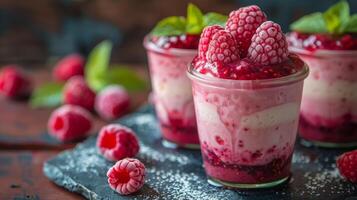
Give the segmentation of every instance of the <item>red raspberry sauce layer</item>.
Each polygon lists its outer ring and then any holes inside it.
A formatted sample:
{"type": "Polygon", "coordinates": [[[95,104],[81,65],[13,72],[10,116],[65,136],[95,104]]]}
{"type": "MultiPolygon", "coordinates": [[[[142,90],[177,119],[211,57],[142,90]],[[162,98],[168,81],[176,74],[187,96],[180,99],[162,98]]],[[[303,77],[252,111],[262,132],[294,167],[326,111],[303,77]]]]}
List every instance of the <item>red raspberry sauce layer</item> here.
{"type": "Polygon", "coordinates": [[[287,60],[281,63],[272,65],[261,65],[252,63],[249,59],[246,58],[232,63],[227,64],[217,63],[208,63],[204,61],[197,57],[193,60],[193,66],[195,70],[203,74],[208,74],[220,78],[224,79],[243,80],[254,80],[267,79],[278,78],[290,75],[295,73],[299,71],[303,68],[304,64],[302,60],[298,58],[295,54],[290,54],[287,60]]]}
{"type": "Polygon", "coordinates": [[[174,48],[183,49],[197,49],[198,47],[200,36],[201,35],[194,35],[186,34],[188,35],[170,36],[160,36],[156,37],[152,36],[151,39],[151,41],[159,47],[161,48],[168,49],[174,48]]]}
{"type": "Polygon", "coordinates": [[[296,32],[292,32],[288,34],[287,33],[287,38],[289,45],[294,47],[301,48],[311,51],[319,50],[357,50],[357,35],[355,34],[347,34],[340,36],[335,36],[323,34],[307,34],[296,32]]]}

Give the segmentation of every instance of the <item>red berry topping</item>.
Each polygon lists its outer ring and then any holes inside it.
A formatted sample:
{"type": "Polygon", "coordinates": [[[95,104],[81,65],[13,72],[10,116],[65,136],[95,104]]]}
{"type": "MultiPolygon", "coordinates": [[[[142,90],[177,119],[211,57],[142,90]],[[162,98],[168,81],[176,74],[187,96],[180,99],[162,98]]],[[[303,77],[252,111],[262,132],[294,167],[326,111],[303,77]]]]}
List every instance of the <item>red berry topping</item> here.
{"type": "Polygon", "coordinates": [[[168,49],[172,48],[185,49],[197,49],[200,37],[199,35],[194,35],[186,34],[188,35],[169,36],[165,36],[153,37],[152,40],[155,44],[161,48],[168,49]]]}
{"type": "Polygon", "coordinates": [[[243,7],[230,13],[229,17],[226,24],[226,30],[230,32],[235,38],[239,45],[241,49],[241,57],[245,57],[247,53],[249,47],[251,43],[251,39],[254,34],[256,30],[261,24],[267,20],[265,13],[256,5],[251,5],[253,6],[243,7]]]}
{"type": "Polygon", "coordinates": [[[144,185],[145,179],[145,167],[143,163],[136,159],[130,158],[126,158],[124,159],[119,161],[113,166],[108,170],[107,174],[109,186],[115,191],[119,193],[119,194],[126,195],[133,193],[137,191],[144,185]]]}
{"type": "Polygon", "coordinates": [[[214,63],[212,62],[225,63],[231,63],[231,62],[239,60],[239,51],[238,46],[233,36],[228,32],[224,30],[220,30],[213,34],[213,35],[211,40],[209,44],[208,50],[206,54],[206,58],[209,62],[214,63]]]}
{"type": "Polygon", "coordinates": [[[130,129],[124,126],[117,124],[112,124],[105,126],[101,129],[97,139],[97,146],[102,154],[106,159],[114,161],[122,159],[126,157],[133,157],[138,153],[139,149],[139,144],[134,132],[130,129]]]}
{"type": "Polygon", "coordinates": [[[5,66],[0,72],[0,93],[9,98],[18,98],[27,97],[30,95],[32,87],[31,86],[31,82],[30,80],[18,67],[14,65],[9,65],[11,66],[5,66]]]}
{"type": "Polygon", "coordinates": [[[104,88],[97,96],[95,102],[95,109],[100,116],[104,119],[109,120],[117,119],[128,111],[130,104],[130,99],[128,94],[124,88],[120,86],[114,85],[104,88]]]}
{"type": "Polygon", "coordinates": [[[89,87],[83,78],[84,77],[76,76],[70,79],[65,85],[63,93],[64,97],[64,103],[67,104],[77,105],[87,109],[88,110],[93,110],[95,101],[96,94],[89,87]]]}
{"type": "Polygon", "coordinates": [[[53,71],[53,75],[56,80],[61,81],[66,81],[72,77],[77,75],[82,76],[84,75],[84,69],[85,61],[83,57],[77,54],[72,54],[63,58],[58,62],[53,71]]]}
{"type": "Polygon", "coordinates": [[[357,183],[357,150],[355,150],[353,151],[347,152],[341,155],[337,160],[337,166],[339,170],[340,174],[348,180],[352,182],[357,183]]]}
{"type": "Polygon", "coordinates": [[[53,111],[50,117],[48,122],[48,126],[49,134],[53,136],[61,141],[65,142],[76,141],[83,138],[87,137],[92,126],[92,117],[90,113],[86,110],[78,106],[68,105],[64,105],[59,108],[53,111]]]}
{"type": "Polygon", "coordinates": [[[252,42],[248,50],[248,56],[253,62],[264,65],[281,63],[287,59],[288,55],[288,48],[286,39],[279,25],[271,21],[266,21],[258,27],[255,34],[253,35],[252,42]]]}
{"type": "Polygon", "coordinates": [[[209,44],[211,40],[213,35],[220,30],[224,30],[221,26],[217,25],[212,25],[214,26],[208,26],[204,28],[201,34],[199,42],[198,51],[199,57],[203,59],[206,59],[206,53],[208,50],[209,44]]]}

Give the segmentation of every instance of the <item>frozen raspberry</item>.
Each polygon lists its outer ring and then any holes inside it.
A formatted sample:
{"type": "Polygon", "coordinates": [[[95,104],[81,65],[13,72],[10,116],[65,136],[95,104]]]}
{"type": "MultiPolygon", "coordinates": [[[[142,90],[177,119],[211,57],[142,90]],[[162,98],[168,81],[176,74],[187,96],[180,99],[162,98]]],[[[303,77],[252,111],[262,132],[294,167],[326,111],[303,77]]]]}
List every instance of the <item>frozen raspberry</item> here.
{"type": "Polygon", "coordinates": [[[139,150],[139,146],[137,138],[132,130],[124,126],[117,124],[112,124],[105,126],[101,129],[97,139],[97,146],[104,157],[109,160],[114,161],[122,159],[126,157],[132,157],[137,154],[139,150]]]}
{"type": "Polygon", "coordinates": [[[66,142],[76,141],[83,138],[87,137],[92,126],[92,117],[90,113],[86,110],[78,106],[70,105],[64,105],[57,109],[54,110],[50,117],[48,122],[48,126],[49,134],[53,136],[61,141],[66,142]]]}
{"type": "Polygon", "coordinates": [[[95,101],[96,94],[89,87],[83,78],[84,77],[76,76],[70,79],[65,85],[63,92],[63,99],[65,104],[77,105],[87,109],[88,110],[93,110],[95,101]]]}
{"type": "Polygon", "coordinates": [[[233,37],[230,33],[224,30],[219,30],[213,35],[211,40],[209,44],[208,50],[206,54],[206,59],[211,62],[226,63],[230,63],[234,61],[239,60],[239,50],[234,38],[233,37]]]}
{"type": "Polygon", "coordinates": [[[245,57],[247,53],[249,47],[251,43],[251,39],[254,34],[256,30],[261,24],[267,20],[265,13],[256,5],[251,5],[253,6],[243,7],[230,13],[226,24],[226,28],[235,38],[238,43],[239,47],[241,48],[241,52],[240,56],[245,57]]]}
{"type": "Polygon", "coordinates": [[[251,45],[248,50],[248,58],[252,60],[253,62],[264,65],[281,63],[287,59],[288,55],[288,48],[286,39],[279,25],[271,21],[267,21],[260,25],[253,36],[251,45]]]}
{"type": "Polygon", "coordinates": [[[126,195],[133,193],[137,191],[144,185],[145,179],[145,167],[143,163],[136,159],[132,158],[126,158],[124,159],[119,161],[113,166],[108,170],[107,174],[109,186],[115,191],[119,193],[119,194],[126,195]]]}
{"type": "Polygon", "coordinates": [[[337,160],[337,166],[339,170],[340,174],[348,180],[352,182],[357,183],[357,150],[355,150],[353,151],[347,152],[341,155],[337,160]]]}
{"type": "Polygon", "coordinates": [[[83,57],[77,54],[72,54],[63,58],[58,62],[53,71],[53,75],[56,80],[61,81],[66,81],[72,77],[77,75],[82,76],[84,75],[84,69],[85,61],[83,57]]]}
{"type": "Polygon", "coordinates": [[[221,26],[217,25],[212,25],[214,26],[208,26],[204,28],[201,34],[199,42],[198,51],[199,57],[205,59],[206,57],[206,53],[208,50],[209,44],[211,40],[213,35],[220,30],[224,30],[223,29],[221,26]]]}
{"type": "Polygon", "coordinates": [[[110,120],[117,119],[128,111],[130,104],[130,99],[128,94],[124,88],[120,86],[116,85],[112,85],[105,88],[97,95],[95,102],[95,108],[97,112],[103,119],[110,120]]]}
{"type": "Polygon", "coordinates": [[[0,72],[0,93],[9,98],[14,98],[12,99],[19,98],[27,97],[30,95],[32,87],[31,86],[31,82],[30,80],[17,66],[13,65],[8,65],[10,66],[5,66],[0,72]]]}

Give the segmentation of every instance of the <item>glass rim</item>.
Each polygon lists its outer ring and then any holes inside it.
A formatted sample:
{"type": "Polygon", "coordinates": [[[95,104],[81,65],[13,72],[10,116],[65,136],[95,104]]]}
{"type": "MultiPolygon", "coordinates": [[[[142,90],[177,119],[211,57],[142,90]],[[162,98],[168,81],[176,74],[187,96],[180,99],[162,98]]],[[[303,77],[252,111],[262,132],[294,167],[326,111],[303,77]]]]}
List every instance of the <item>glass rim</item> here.
{"type": "Polygon", "coordinates": [[[295,73],[290,75],[278,78],[267,79],[253,80],[243,80],[225,79],[209,76],[200,73],[195,70],[192,63],[188,66],[187,73],[188,77],[192,80],[196,81],[219,88],[241,89],[258,88],[264,88],[277,87],[292,84],[300,81],[305,79],[309,73],[309,69],[305,62],[302,69],[295,73]]]}
{"type": "Polygon", "coordinates": [[[288,48],[290,52],[301,55],[313,56],[326,57],[333,56],[337,56],[342,57],[340,56],[347,57],[351,57],[357,56],[357,50],[332,50],[320,49],[312,51],[307,50],[302,48],[292,46],[288,46],[290,47],[288,48]]]}
{"type": "Polygon", "coordinates": [[[150,34],[147,34],[144,38],[143,45],[147,50],[162,54],[167,54],[179,56],[190,56],[198,54],[197,49],[182,49],[176,48],[164,49],[159,47],[153,43],[150,39],[150,34]]]}

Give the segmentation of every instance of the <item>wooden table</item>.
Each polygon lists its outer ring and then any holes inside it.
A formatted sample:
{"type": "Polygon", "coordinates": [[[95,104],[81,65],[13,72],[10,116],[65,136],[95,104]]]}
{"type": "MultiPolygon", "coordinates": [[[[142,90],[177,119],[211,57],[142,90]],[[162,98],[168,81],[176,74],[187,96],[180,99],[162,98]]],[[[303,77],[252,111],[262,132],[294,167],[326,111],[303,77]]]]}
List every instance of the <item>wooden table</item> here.
{"type": "MultiPolygon", "coordinates": [[[[61,151],[75,147],[75,144],[63,144],[57,141],[48,135],[46,131],[47,120],[50,114],[53,109],[36,109],[32,108],[25,102],[10,101],[0,97],[0,199],[44,199],[49,200],[64,199],[68,200],[75,199],[83,199],[80,195],[72,193],[64,189],[57,186],[51,182],[43,175],[42,168],[44,161],[56,155],[61,151]]],[[[36,86],[51,79],[50,72],[46,70],[37,70],[31,72],[36,86]]],[[[147,100],[148,91],[131,93],[132,101],[133,105],[131,109],[133,110],[140,106],[147,100]]],[[[107,123],[96,116],[93,134],[95,134],[100,127],[107,123]]],[[[144,68],[137,68],[138,72],[147,79],[147,74],[144,68]]]]}

